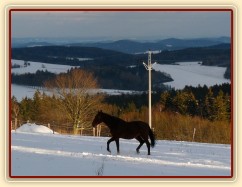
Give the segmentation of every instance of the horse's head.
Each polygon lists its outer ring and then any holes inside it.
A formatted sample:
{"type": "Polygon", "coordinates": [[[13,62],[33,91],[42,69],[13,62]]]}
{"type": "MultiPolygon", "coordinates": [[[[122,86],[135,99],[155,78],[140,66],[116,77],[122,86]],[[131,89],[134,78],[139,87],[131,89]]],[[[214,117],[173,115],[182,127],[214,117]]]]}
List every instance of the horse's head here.
{"type": "Polygon", "coordinates": [[[103,118],[102,120],[103,116],[103,112],[102,111],[98,111],[98,112],[95,117],[92,123],[92,126],[95,127],[102,122],[103,122],[103,118]]]}

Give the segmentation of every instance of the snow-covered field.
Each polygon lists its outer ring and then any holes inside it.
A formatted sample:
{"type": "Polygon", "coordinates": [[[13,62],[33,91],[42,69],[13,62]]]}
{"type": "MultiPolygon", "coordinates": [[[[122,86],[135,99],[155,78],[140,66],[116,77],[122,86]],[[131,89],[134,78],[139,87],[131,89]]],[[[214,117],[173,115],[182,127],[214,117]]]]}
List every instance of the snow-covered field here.
{"type": "Polygon", "coordinates": [[[22,66],[19,68],[13,68],[11,69],[12,73],[18,74],[31,73],[36,73],[37,69],[38,70],[42,71],[41,70],[45,71],[46,70],[50,72],[58,74],[60,73],[67,72],[69,69],[74,68],[76,67],[74,66],[65,65],[53,64],[38,62],[33,62],[29,61],[27,62],[31,64],[30,65],[26,67],[24,67],[24,61],[22,60],[18,60],[12,59],[12,65],[16,64],[22,66]]]}
{"type": "Polygon", "coordinates": [[[168,65],[154,64],[153,67],[156,71],[159,71],[164,72],[170,74],[174,81],[165,83],[165,85],[168,85],[176,89],[183,89],[186,85],[195,87],[199,85],[199,83],[202,87],[203,85],[212,86],[218,84],[218,85],[224,83],[230,83],[230,80],[226,79],[223,77],[226,70],[227,69],[223,67],[209,66],[203,66],[198,62],[177,62],[176,65],[168,65]]]}
{"type": "Polygon", "coordinates": [[[120,144],[120,149],[121,153],[117,155],[115,143],[111,142],[111,155],[106,150],[106,143],[109,138],[105,137],[78,136],[53,134],[51,129],[33,124],[26,124],[11,133],[11,176],[78,176],[82,177],[87,176],[158,176],[162,177],[171,176],[180,176],[231,176],[231,149],[230,145],[214,144],[210,144],[191,142],[171,141],[159,140],[156,145],[151,151],[151,155],[147,156],[147,149],[145,145],[140,149],[140,154],[136,154],[135,150],[138,145],[137,140],[125,140],[121,139],[120,144]]]}

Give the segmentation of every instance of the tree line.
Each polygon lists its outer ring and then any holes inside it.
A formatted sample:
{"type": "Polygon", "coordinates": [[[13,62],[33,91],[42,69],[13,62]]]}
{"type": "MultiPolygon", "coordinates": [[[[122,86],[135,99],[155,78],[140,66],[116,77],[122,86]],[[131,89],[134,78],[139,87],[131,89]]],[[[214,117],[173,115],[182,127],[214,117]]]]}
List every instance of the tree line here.
{"type": "MultiPolygon", "coordinates": [[[[155,105],[159,105],[160,110],[163,111],[171,112],[189,116],[198,116],[204,119],[212,121],[220,120],[225,120],[229,121],[231,117],[231,84],[225,83],[221,85],[216,85],[209,87],[205,85],[196,87],[188,86],[181,90],[169,89],[171,90],[157,90],[152,93],[152,103],[155,107],[155,105]]],[[[148,102],[148,94],[144,92],[136,95],[128,95],[110,96],[103,98],[106,103],[118,106],[121,110],[128,107],[131,102],[138,108],[142,108],[142,106],[146,106],[148,102]]]]}
{"type": "MultiPolygon", "coordinates": [[[[37,90],[32,99],[26,97],[19,102],[12,96],[11,103],[11,119],[14,124],[18,125],[28,121],[40,124],[45,124],[50,123],[55,131],[62,133],[86,134],[91,136],[92,130],[91,123],[97,111],[102,110],[112,115],[114,115],[128,121],[135,120],[140,120],[148,122],[148,112],[147,103],[144,98],[147,98],[147,92],[140,95],[132,95],[110,96],[99,94],[88,94],[86,89],[99,87],[92,73],[78,69],[74,69],[68,74],[60,74],[54,79],[48,81],[44,84],[52,94],[50,96],[37,90]],[[145,101],[142,104],[141,100],[145,101]]],[[[192,141],[194,129],[196,129],[196,135],[194,141],[216,143],[230,143],[231,137],[231,111],[230,84],[224,84],[211,87],[201,86],[196,88],[192,87],[187,87],[182,90],[178,90],[162,91],[153,93],[154,97],[152,109],[152,126],[158,139],[192,141]]],[[[109,132],[107,128],[103,126],[101,135],[108,136],[109,132]]]]}

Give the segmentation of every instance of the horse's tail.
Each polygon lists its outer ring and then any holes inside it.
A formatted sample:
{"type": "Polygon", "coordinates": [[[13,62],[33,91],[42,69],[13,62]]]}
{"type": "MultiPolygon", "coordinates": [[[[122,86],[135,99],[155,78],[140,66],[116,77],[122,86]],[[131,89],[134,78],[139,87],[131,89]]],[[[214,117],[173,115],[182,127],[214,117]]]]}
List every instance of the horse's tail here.
{"type": "Polygon", "coordinates": [[[151,147],[154,147],[156,142],[155,143],[156,139],[155,141],[155,136],[152,130],[149,128],[149,135],[151,142],[151,147]]]}

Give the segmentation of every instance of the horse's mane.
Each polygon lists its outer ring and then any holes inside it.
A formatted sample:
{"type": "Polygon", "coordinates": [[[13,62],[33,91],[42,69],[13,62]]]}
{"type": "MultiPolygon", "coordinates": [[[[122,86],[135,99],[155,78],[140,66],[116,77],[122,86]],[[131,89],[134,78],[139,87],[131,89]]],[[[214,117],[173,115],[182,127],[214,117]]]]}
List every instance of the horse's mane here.
{"type": "Polygon", "coordinates": [[[125,123],[126,122],[122,119],[111,115],[103,112],[101,113],[103,114],[109,118],[111,118],[113,121],[125,123]]]}

